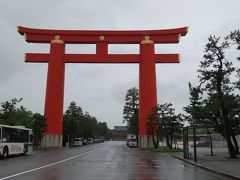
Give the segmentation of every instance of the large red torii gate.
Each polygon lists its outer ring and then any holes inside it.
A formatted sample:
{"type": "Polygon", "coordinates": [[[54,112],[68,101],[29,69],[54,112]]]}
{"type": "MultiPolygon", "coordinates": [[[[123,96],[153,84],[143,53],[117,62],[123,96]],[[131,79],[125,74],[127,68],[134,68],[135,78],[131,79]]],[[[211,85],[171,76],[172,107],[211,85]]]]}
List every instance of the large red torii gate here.
{"type": "Polygon", "coordinates": [[[179,54],[155,54],[154,48],[154,44],[177,43],[179,42],[181,36],[185,36],[188,30],[187,27],[173,29],[138,31],[115,31],[93,30],[57,30],[35,29],[23,27],[18,27],[18,32],[25,37],[25,40],[30,43],[47,43],[51,44],[50,49],[50,53],[25,53],[25,62],[42,63],[48,63],[48,71],[46,92],[45,109],[44,113],[47,120],[47,131],[43,140],[43,146],[54,147],[62,146],[62,126],[63,112],[64,90],[64,81],[65,63],[139,63],[139,94],[140,98],[139,143],[139,147],[148,147],[150,142],[146,127],[147,118],[152,108],[157,105],[156,72],[155,67],[155,63],[179,63],[179,54]],[[108,54],[108,44],[140,44],[140,54],[108,54]],[[96,44],[96,54],[65,54],[65,44],[96,44]]]}

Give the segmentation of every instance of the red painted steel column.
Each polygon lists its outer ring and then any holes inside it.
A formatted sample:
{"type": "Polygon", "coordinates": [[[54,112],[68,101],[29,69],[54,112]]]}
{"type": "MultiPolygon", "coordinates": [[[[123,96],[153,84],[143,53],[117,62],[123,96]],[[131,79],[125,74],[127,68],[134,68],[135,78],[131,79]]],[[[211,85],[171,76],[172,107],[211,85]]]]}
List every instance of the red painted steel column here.
{"type": "Polygon", "coordinates": [[[58,143],[62,144],[61,143],[62,128],[63,114],[64,89],[64,81],[65,67],[64,60],[65,46],[64,41],[60,40],[60,36],[56,35],[54,40],[51,41],[50,53],[48,66],[47,85],[46,89],[45,112],[45,116],[47,119],[47,128],[46,135],[44,136],[50,135],[50,139],[49,139],[45,141],[49,141],[45,143],[47,147],[49,143],[54,145],[55,146],[59,146],[58,143]]]}
{"type": "MultiPolygon", "coordinates": [[[[156,78],[155,62],[154,55],[155,57],[154,47],[154,41],[150,40],[148,36],[144,37],[146,38],[141,42],[140,47],[140,70],[139,79],[140,77],[139,84],[140,88],[139,89],[140,106],[139,123],[139,134],[140,138],[145,138],[144,142],[145,140],[146,142],[147,132],[147,126],[146,124],[148,120],[148,117],[151,112],[152,108],[157,106],[157,99],[156,78]]],[[[145,141],[141,146],[148,146],[145,141]]]]}

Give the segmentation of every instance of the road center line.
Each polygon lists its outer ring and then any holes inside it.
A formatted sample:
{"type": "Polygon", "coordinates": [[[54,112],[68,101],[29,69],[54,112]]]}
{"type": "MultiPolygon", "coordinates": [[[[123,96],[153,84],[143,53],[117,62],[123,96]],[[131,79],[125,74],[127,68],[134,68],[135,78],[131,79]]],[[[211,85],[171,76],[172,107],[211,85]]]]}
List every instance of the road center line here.
{"type": "Polygon", "coordinates": [[[52,166],[65,162],[78,157],[86,155],[98,150],[103,148],[103,146],[98,148],[97,148],[87,152],[77,155],[74,156],[63,160],[52,163],[42,166],[41,166],[37,168],[32,169],[25,171],[15,174],[11,175],[6,177],[0,178],[0,180],[4,180],[12,178],[18,176],[29,173],[35,171],[46,168],[52,166]]]}

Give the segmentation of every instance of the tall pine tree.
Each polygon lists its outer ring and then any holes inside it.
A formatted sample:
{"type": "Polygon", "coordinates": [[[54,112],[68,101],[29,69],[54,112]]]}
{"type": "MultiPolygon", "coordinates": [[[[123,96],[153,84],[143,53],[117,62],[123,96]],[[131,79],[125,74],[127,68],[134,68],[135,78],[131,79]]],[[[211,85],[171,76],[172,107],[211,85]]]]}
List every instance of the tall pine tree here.
{"type": "Polygon", "coordinates": [[[139,127],[138,129],[139,123],[139,93],[138,89],[134,87],[134,88],[129,89],[126,94],[125,99],[125,104],[123,108],[123,122],[127,122],[128,126],[128,132],[131,134],[135,134],[137,138],[138,136],[139,127]]]}
{"type": "Polygon", "coordinates": [[[201,90],[205,91],[208,96],[209,100],[214,101],[217,108],[217,112],[216,117],[221,122],[223,129],[224,137],[226,138],[229,154],[231,158],[236,158],[236,151],[233,145],[231,137],[232,137],[232,121],[229,117],[229,110],[226,103],[226,96],[232,93],[233,89],[230,80],[230,76],[235,70],[231,63],[225,56],[225,50],[229,48],[229,43],[226,41],[220,42],[220,38],[214,36],[210,36],[206,45],[205,49],[204,58],[201,62],[199,70],[198,69],[201,90]]]}

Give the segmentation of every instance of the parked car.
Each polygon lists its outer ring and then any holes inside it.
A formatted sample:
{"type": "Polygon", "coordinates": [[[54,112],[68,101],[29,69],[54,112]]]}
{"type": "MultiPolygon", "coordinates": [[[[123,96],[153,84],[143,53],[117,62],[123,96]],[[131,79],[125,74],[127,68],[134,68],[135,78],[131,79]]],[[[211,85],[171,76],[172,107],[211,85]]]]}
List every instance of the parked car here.
{"type": "Polygon", "coordinates": [[[72,145],[77,146],[82,146],[83,145],[82,142],[82,138],[75,138],[74,140],[74,144],[72,145]]]}
{"type": "Polygon", "coordinates": [[[128,143],[127,143],[129,147],[137,147],[137,143],[136,139],[132,139],[128,140],[128,143]]]}
{"type": "Polygon", "coordinates": [[[94,139],[92,138],[88,138],[87,141],[88,144],[93,144],[94,143],[94,139]]]}
{"type": "Polygon", "coordinates": [[[86,139],[82,139],[82,145],[85,145],[83,146],[88,145],[88,143],[86,139]]]}
{"type": "Polygon", "coordinates": [[[137,140],[136,135],[132,134],[128,134],[127,136],[127,140],[126,143],[128,147],[137,147],[137,140]]]}
{"type": "Polygon", "coordinates": [[[104,138],[103,138],[99,137],[101,138],[96,138],[94,139],[94,143],[99,143],[104,142],[104,138]]]}

